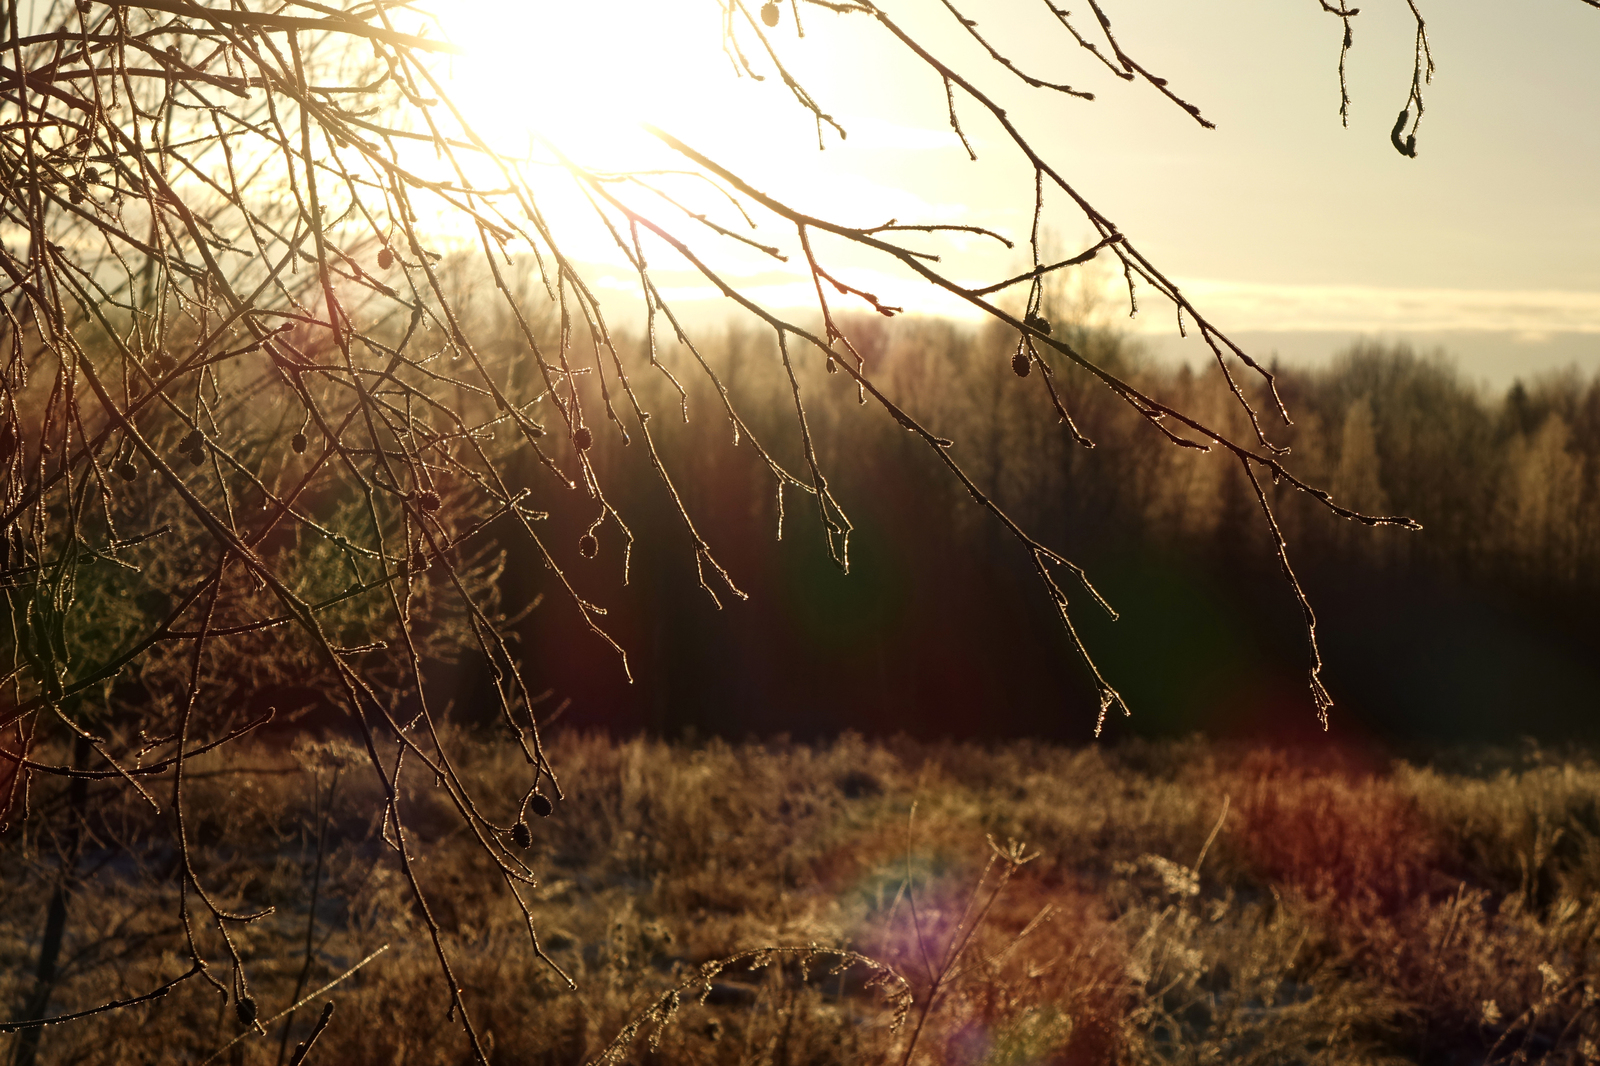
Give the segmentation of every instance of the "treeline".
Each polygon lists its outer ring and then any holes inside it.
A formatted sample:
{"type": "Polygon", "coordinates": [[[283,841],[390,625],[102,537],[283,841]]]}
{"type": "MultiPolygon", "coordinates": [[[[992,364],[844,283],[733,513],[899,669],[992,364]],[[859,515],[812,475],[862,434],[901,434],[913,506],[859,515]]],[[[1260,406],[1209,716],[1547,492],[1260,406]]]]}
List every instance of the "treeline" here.
{"type": "MultiPolygon", "coordinates": [[[[842,727],[972,735],[1027,732],[1084,737],[1093,718],[1092,694],[1019,542],[976,503],[927,446],[806,346],[791,346],[792,386],[771,333],[731,330],[691,352],[663,340],[658,357],[686,391],[687,423],[673,384],[647,367],[633,374],[663,461],[701,534],[750,601],[739,600],[706,570],[723,612],[698,587],[691,543],[639,447],[596,449],[594,461],[631,533],[631,587],[620,585],[624,538],[612,522],[599,527],[599,560],[580,561],[578,526],[554,533],[632,656],[640,685],[614,684],[615,661],[550,601],[527,622],[526,652],[592,722],[626,729],[825,732],[842,727]],[[787,485],[782,544],[776,543],[778,482],[748,442],[736,448],[720,389],[768,454],[801,481],[811,481],[795,411],[797,387],[820,470],[854,525],[848,578],[827,560],[815,499],[787,485]]],[[[1424,733],[1447,721],[1450,736],[1567,731],[1594,651],[1570,625],[1600,581],[1600,384],[1568,372],[1492,394],[1460,377],[1447,355],[1365,343],[1317,370],[1274,370],[1293,425],[1283,425],[1260,378],[1233,367],[1271,442],[1289,447],[1287,469],[1349,508],[1416,518],[1422,533],[1346,521],[1287,484],[1267,487],[1293,561],[1319,611],[1334,692],[1369,732],[1424,733]]],[[[848,324],[867,376],[914,419],[953,443],[948,453],[1024,530],[1075,560],[1123,615],[1115,626],[1061,573],[1090,650],[1139,711],[1135,729],[1256,728],[1264,721],[1311,724],[1302,618],[1280,573],[1254,491],[1231,455],[1176,447],[1100,382],[1070,366],[1050,380],[1091,449],[1077,442],[1054,411],[1040,370],[1022,379],[1011,368],[1015,337],[938,320],[870,318],[848,324]]],[[[1078,350],[1155,398],[1247,443],[1253,430],[1215,365],[1202,371],[1155,362],[1113,330],[1060,326],[1078,350]]],[[[531,569],[513,567],[513,600],[550,590],[531,569]]]]}
{"type": "MultiPolygon", "coordinates": [[[[1424,524],[1422,535],[1339,520],[1306,494],[1280,487],[1273,503],[1297,559],[1331,555],[1373,566],[1427,566],[1464,579],[1515,581],[1545,591],[1600,581],[1600,381],[1567,371],[1494,394],[1460,378],[1447,353],[1419,354],[1408,347],[1367,343],[1353,347],[1319,370],[1273,369],[1293,425],[1284,426],[1259,378],[1237,364],[1232,367],[1273,443],[1290,447],[1287,469],[1348,507],[1373,515],[1404,514],[1424,524]]],[[[1040,380],[1018,380],[1010,370],[1011,339],[994,332],[978,335],[947,324],[914,321],[903,325],[869,323],[869,371],[902,406],[957,444],[952,452],[1009,513],[1051,543],[1088,546],[1125,540],[1233,552],[1243,543],[1266,546],[1265,529],[1248,483],[1230,454],[1176,448],[1101,384],[1070,367],[1055,382],[1077,426],[1096,447],[1079,446],[1051,411],[1040,380]]],[[[1252,429],[1215,366],[1198,371],[1145,359],[1135,344],[1113,333],[1074,331],[1077,348],[1147,394],[1228,433],[1236,442],[1253,443],[1252,429]]],[[[836,417],[838,456],[883,452],[896,427],[836,417]]],[[[1203,443],[1203,438],[1169,421],[1174,430],[1203,443]]],[[[954,510],[966,494],[956,491],[948,499],[954,510]]]]}

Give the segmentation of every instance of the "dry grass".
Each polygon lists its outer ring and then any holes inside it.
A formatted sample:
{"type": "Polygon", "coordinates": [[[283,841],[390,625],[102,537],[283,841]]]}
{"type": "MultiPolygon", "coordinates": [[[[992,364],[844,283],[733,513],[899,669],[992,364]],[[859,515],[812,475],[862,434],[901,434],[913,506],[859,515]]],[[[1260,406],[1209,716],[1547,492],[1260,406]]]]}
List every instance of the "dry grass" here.
{"type": "MultiPolygon", "coordinates": [[[[1071,750],[1019,743],[990,749],[843,738],[829,745],[624,742],[567,734],[553,744],[570,795],[554,816],[537,823],[527,859],[543,880],[535,909],[541,942],[578,990],[532,956],[520,915],[428,781],[413,780],[404,811],[434,913],[495,1063],[591,1062],[638,1018],[634,1039],[614,1048],[619,1063],[900,1063],[915,1031],[914,1063],[1307,1063],[1595,1061],[1600,769],[1585,760],[1506,759],[1492,772],[1358,764],[1192,743],[1071,750]],[[902,974],[913,999],[898,1030],[894,980],[843,953],[858,952],[902,974]],[[702,967],[743,951],[782,944],[815,952],[747,959],[711,974],[702,967]]],[[[265,1020],[385,945],[387,950],[296,1014],[286,1047],[305,1037],[326,999],[338,1007],[313,1056],[338,1063],[457,1063],[466,1057],[422,923],[384,842],[371,787],[334,742],[293,752],[260,747],[201,757],[192,768],[199,877],[227,908],[278,907],[268,919],[236,928],[247,981],[265,1020]],[[315,916],[309,912],[322,808],[328,830],[315,916]]],[[[93,843],[78,871],[53,1014],[144,991],[185,970],[171,850],[154,811],[106,784],[89,805],[93,843]]],[[[41,1062],[198,1062],[244,1031],[224,999],[196,980],[156,1002],[45,1031],[41,1062]]],[[[56,868],[51,838],[65,829],[63,793],[39,785],[25,826],[0,840],[0,1000],[13,1015],[32,989],[31,964],[56,868]]],[[[468,772],[511,818],[521,768],[501,746],[461,737],[468,772]]],[[[229,1047],[219,1062],[287,1062],[282,1021],[229,1047]]]]}

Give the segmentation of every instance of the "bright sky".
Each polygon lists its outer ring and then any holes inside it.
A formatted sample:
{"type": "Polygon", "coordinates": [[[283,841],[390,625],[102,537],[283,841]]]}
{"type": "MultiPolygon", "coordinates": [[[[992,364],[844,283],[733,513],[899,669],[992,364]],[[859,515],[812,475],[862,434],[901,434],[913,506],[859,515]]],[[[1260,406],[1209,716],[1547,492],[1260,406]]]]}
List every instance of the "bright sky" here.
{"type": "MultiPolygon", "coordinates": [[[[1413,24],[1404,0],[1362,4],[1349,61],[1351,127],[1342,130],[1337,112],[1339,23],[1312,0],[1109,0],[1103,5],[1125,49],[1219,126],[1207,132],[1145,84],[1120,82],[1061,30],[1041,0],[984,0],[963,10],[994,45],[1029,73],[1097,93],[1094,103],[1027,88],[987,59],[939,0],[884,0],[881,7],[1004,105],[1039,150],[1225,330],[1287,358],[1320,356],[1360,333],[1448,346],[1469,355],[1469,372],[1498,381],[1569,361],[1600,368],[1600,10],[1574,0],[1421,0],[1437,67],[1414,160],[1396,153],[1388,137],[1410,81],[1413,24]]],[[[987,226],[1025,242],[1032,203],[1031,172],[994,122],[958,93],[957,108],[981,158],[971,163],[948,127],[939,79],[910,62],[875,23],[801,4],[806,37],[797,40],[788,0],[773,38],[801,83],[851,134],[818,152],[814,125],[777,79],[736,78],[720,46],[718,0],[440,0],[433,8],[473,57],[456,65],[458,90],[470,111],[508,143],[526,143],[530,124],[576,158],[625,167],[666,162],[636,127],[650,119],[802,209],[847,223],[934,222],[987,226]]],[[[717,238],[695,236],[730,274],[769,307],[792,308],[815,301],[808,275],[717,238]]],[[[816,249],[844,278],[914,312],[967,314],[893,267],[823,244],[816,249]]],[[[1028,264],[992,241],[928,239],[916,245],[942,253],[947,271],[966,281],[994,281],[1028,264]]],[[[661,283],[698,317],[727,309],[693,273],[656,254],[661,283]]],[[[624,304],[635,287],[594,232],[572,245],[624,304]]],[[[1091,231],[1063,196],[1047,199],[1046,224],[1069,252],[1091,231]]],[[[1171,315],[1150,298],[1134,326],[1166,352],[1180,352],[1171,315]]],[[[738,216],[669,179],[675,194],[732,227],[738,216]]],[[[767,217],[755,239],[793,244],[767,217]]],[[[759,70],[773,70],[749,33],[743,37],[759,70]]],[[[1071,6],[1080,30],[1093,26],[1087,4],[1071,6]]]]}

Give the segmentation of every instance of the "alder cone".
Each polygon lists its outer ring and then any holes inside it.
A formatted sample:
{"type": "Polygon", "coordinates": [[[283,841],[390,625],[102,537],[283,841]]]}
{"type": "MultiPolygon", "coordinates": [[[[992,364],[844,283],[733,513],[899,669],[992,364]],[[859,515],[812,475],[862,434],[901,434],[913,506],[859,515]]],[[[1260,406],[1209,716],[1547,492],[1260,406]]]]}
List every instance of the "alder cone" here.
{"type": "Polygon", "coordinates": [[[579,554],[586,559],[594,559],[598,552],[598,541],[594,535],[586,533],[579,539],[578,546],[579,554]]]}
{"type": "Polygon", "coordinates": [[[767,27],[776,27],[780,19],[780,10],[778,4],[770,1],[761,7],[761,16],[762,20],[767,27]]]}
{"type": "Polygon", "coordinates": [[[418,499],[419,505],[424,512],[435,512],[441,507],[441,500],[438,494],[431,490],[422,492],[418,499]]]}
{"type": "Polygon", "coordinates": [[[1031,360],[1026,352],[1020,350],[1013,356],[1012,363],[1012,368],[1015,374],[1020,377],[1027,377],[1031,371],[1031,360]]]}
{"type": "Polygon", "coordinates": [[[306,450],[308,443],[306,435],[302,432],[297,432],[291,440],[291,448],[296,453],[302,453],[306,450]]]}
{"type": "Polygon", "coordinates": [[[586,451],[592,446],[593,440],[591,431],[585,426],[580,426],[575,430],[573,438],[575,447],[580,451],[586,451]]]}
{"type": "Polygon", "coordinates": [[[254,1024],[258,1015],[257,1005],[252,996],[245,995],[236,1002],[236,1014],[241,1025],[248,1027],[254,1024]]]}
{"type": "Polygon", "coordinates": [[[123,461],[116,466],[115,471],[122,480],[129,482],[135,481],[138,476],[138,471],[132,462],[127,461],[123,461]]]}
{"type": "Polygon", "coordinates": [[[380,269],[387,270],[392,266],[394,257],[392,251],[387,247],[382,247],[377,254],[377,264],[380,269]]]}
{"type": "Polygon", "coordinates": [[[532,841],[531,830],[526,822],[520,820],[511,828],[511,840],[519,848],[526,849],[531,846],[532,841]]]}
{"type": "Polygon", "coordinates": [[[540,817],[547,818],[553,814],[554,806],[550,799],[541,793],[536,793],[529,799],[529,808],[540,817]]]}

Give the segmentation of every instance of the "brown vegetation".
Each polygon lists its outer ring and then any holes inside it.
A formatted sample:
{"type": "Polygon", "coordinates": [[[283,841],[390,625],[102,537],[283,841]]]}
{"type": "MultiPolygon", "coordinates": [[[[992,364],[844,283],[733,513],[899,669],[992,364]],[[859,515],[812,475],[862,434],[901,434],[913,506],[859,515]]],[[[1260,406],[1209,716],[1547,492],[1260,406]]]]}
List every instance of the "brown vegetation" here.
{"type": "MultiPolygon", "coordinates": [[[[571,990],[530,952],[521,914],[451,818],[442,789],[410,778],[402,804],[422,881],[495,1064],[590,1062],[642,1017],[616,1061],[672,1063],[899,1063],[920,1023],[914,1063],[1417,1062],[1591,1062],[1600,1032],[1595,1006],[1600,767],[1588,760],[1485,754],[1464,770],[1185,743],[1071,750],[1026,743],[995,747],[864,742],[676,745],[562,734],[551,750],[577,787],[533,832],[526,859],[540,877],[533,914],[543,947],[578,986],[571,990]],[[913,1001],[899,1002],[892,974],[837,954],[855,951],[905,977],[913,1001]],[[705,964],[775,946],[796,952],[747,957],[712,974],[705,964]],[[669,1019],[654,1011],[672,988],[684,989],[669,1019]]],[[[280,1062],[330,999],[337,1007],[316,1048],[329,1062],[456,1063],[469,1049],[444,1016],[437,968],[374,805],[355,750],[336,740],[292,749],[235,746],[192,760],[195,858],[224,909],[281,908],[234,932],[265,1033],[246,1029],[210,987],[191,981],[154,1002],[45,1030],[42,1062],[200,1061],[242,1034],[221,1061],[280,1062]],[[365,965],[306,1004],[286,1029],[280,1011],[369,958],[365,965]]],[[[25,833],[4,838],[0,936],[0,1001],[25,999],[49,886],[65,874],[71,889],[67,942],[51,1014],[126,996],[178,975],[187,953],[172,909],[174,854],[137,798],[97,783],[77,865],[63,872],[58,845],[74,824],[65,788],[38,783],[25,833]]],[[[517,808],[519,767],[504,744],[457,734],[461,763],[505,819],[517,808]]]]}

